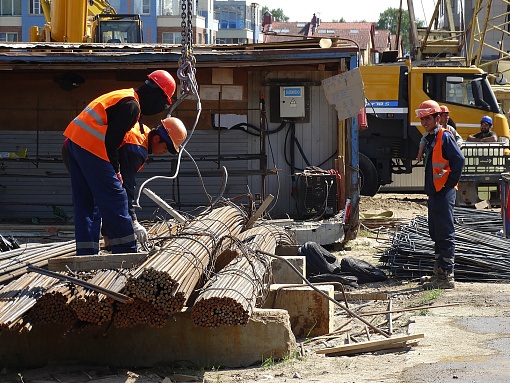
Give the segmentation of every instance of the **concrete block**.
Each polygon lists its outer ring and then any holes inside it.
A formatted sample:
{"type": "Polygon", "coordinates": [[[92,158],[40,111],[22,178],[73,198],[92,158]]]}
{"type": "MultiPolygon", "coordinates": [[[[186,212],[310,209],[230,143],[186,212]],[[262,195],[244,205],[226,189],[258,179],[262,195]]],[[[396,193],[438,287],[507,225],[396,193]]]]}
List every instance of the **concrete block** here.
{"type": "MultiPolygon", "coordinates": [[[[266,301],[264,307],[269,308],[277,308],[287,310],[289,314],[291,327],[296,338],[300,338],[318,336],[330,333],[334,330],[334,303],[308,286],[294,287],[284,288],[286,284],[272,284],[266,301]]],[[[334,298],[334,285],[318,285],[317,288],[321,291],[327,294],[330,298],[334,298]]]]}
{"type": "Polygon", "coordinates": [[[275,284],[300,284],[304,283],[300,275],[304,277],[306,276],[306,256],[281,256],[297,269],[300,273],[299,275],[294,271],[288,263],[283,260],[277,259],[272,259],[272,270],[273,280],[275,284]]]}
{"type": "Polygon", "coordinates": [[[217,366],[228,367],[243,367],[262,362],[270,357],[276,360],[282,359],[296,350],[296,339],[291,330],[288,313],[283,310],[255,309],[247,325],[215,328],[202,328],[191,323],[190,310],[174,315],[162,328],[139,326],[131,328],[111,328],[91,326],[75,331],[68,332],[60,325],[35,325],[29,333],[22,333],[3,331],[0,340],[0,367],[10,367],[37,368],[52,364],[85,364],[118,367],[135,366],[140,367],[171,366],[180,361],[187,360],[198,366],[207,367],[217,366]]]}

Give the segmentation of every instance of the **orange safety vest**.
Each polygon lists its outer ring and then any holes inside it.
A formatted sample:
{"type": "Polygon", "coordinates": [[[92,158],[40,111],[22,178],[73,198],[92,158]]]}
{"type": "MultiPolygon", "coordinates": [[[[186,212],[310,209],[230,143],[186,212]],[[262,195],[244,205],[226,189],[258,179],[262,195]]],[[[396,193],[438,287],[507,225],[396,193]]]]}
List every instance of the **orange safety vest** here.
{"type": "MultiPolygon", "coordinates": [[[[149,134],[150,128],[140,122],[138,122],[127,132],[121,144],[121,147],[126,144],[130,144],[140,146],[145,148],[148,154],[149,138],[149,134]]],[[[139,167],[138,172],[142,169],[145,163],[145,162],[139,167]]]]}
{"type": "Polygon", "coordinates": [[[105,138],[108,125],[106,110],[109,107],[114,105],[122,99],[129,97],[135,98],[139,104],[139,99],[134,88],[113,91],[105,94],[93,100],[77,117],[73,119],[64,132],[64,136],[68,137],[72,141],[84,149],[104,160],[109,161],[106,150],[105,143],[105,138]]]}
{"type": "Polygon", "coordinates": [[[451,171],[448,160],[444,159],[442,153],[442,141],[443,133],[447,130],[443,128],[440,128],[436,136],[436,139],[434,147],[432,151],[432,171],[433,181],[436,192],[439,192],[444,186],[446,182],[451,171]]]}

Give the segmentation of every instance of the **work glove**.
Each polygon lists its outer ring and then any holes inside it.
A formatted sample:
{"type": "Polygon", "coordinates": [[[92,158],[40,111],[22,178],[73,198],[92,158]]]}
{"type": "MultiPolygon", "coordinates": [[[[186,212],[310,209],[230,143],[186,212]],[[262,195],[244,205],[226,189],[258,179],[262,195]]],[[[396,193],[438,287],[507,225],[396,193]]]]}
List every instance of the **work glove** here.
{"type": "Polygon", "coordinates": [[[148,238],[147,232],[145,228],[137,221],[134,221],[133,224],[134,233],[138,241],[141,245],[143,245],[147,242],[148,238]]]}

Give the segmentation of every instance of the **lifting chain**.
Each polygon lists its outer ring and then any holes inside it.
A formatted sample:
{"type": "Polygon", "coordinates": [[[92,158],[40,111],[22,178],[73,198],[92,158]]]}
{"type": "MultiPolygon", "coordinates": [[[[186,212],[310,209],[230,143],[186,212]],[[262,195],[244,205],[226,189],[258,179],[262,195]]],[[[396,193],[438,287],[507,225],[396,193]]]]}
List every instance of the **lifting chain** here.
{"type": "Polygon", "coordinates": [[[181,34],[182,40],[181,57],[179,61],[179,68],[177,72],[177,75],[181,82],[181,93],[186,94],[196,92],[194,74],[195,76],[195,59],[193,53],[193,27],[192,23],[193,13],[193,0],[181,0],[181,16],[182,20],[181,25],[182,29],[181,34]]]}

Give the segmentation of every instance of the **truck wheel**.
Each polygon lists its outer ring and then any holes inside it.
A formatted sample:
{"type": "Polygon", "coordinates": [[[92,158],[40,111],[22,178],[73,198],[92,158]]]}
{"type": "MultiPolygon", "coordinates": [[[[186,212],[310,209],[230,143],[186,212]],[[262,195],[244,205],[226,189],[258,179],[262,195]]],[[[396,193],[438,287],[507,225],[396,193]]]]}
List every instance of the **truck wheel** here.
{"type": "Polygon", "coordinates": [[[359,152],[359,159],[360,181],[360,194],[366,196],[374,196],[379,190],[380,186],[378,180],[378,176],[377,171],[375,166],[369,158],[363,154],[359,152]]]}

